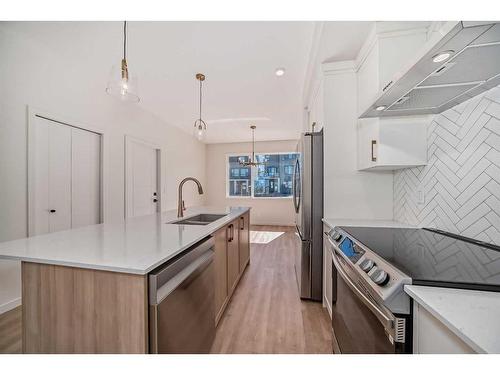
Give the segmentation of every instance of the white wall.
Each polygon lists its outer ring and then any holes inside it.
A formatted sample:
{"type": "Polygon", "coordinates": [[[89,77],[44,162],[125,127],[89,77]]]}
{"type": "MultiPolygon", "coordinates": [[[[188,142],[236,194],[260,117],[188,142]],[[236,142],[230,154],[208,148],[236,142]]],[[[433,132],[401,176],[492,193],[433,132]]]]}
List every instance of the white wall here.
{"type": "MultiPolygon", "coordinates": [[[[357,89],[355,69],[346,67],[350,64],[339,63],[341,69],[325,74],[323,83],[325,116],[324,123],[324,217],[333,218],[374,219],[393,219],[393,176],[391,172],[383,173],[361,172],[357,170],[357,89]]],[[[336,65],[329,64],[331,69],[336,65]]]]}
{"type": "MultiPolygon", "coordinates": [[[[217,206],[247,206],[252,207],[251,214],[251,224],[266,225],[294,225],[295,214],[291,198],[226,198],[226,158],[227,154],[242,153],[248,154],[251,150],[251,143],[225,143],[221,144],[211,144],[207,145],[206,159],[207,183],[207,204],[217,206]]],[[[257,152],[284,152],[295,151],[298,140],[292,140],[288,141],[279,141],[257,142],[255,148],[257,152]]]]}
{"type": "MultiPolygon", "coordinates": [[[[107,140],[103,156],[106,170],[105,180],[106,188],[104,199],[104,218],[106,222],[124,219],[124,135],[129,134],[160,145],[163,153],[162,210],[175,208],[177,183],[187,175],[198,177],[205,186],[205,145],[174,126],[144,111],[139,105],[122,103],[104,93],[110,66],[92,66],[92,56],[59,55],[46,48],[38,35],[36,40],[27,33],[20,33],[18,24],[15,33],[8,23],[0,23],[0,81],[2,85],[0,92],[0,242],[25,237],[27,232],[27,158],[27,106],[33,106],[54,114],[102,129],[107,140]]],[[[0,312],[7,307],[8,303],[20,297],[20,268],[18,262],[0,261],[0,312]]],[[[205,196],[199,196],[194,188],[185,187],[185,200],[192,205],[204,203],[205,196]]],[[[74,43],[86,43],[82,40],[74,43]]]]}

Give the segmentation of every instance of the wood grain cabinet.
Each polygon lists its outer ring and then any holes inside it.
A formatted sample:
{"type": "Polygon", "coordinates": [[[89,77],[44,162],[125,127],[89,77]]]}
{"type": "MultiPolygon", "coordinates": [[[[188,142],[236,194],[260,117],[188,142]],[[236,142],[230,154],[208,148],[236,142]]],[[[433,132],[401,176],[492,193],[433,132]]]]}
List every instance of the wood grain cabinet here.
{"type": "Polygon", "coordinates": [[[227,228],[228,237],[227,244],[227,260],[228,268],[227,272],[228,284],[229,291],[232,292],[235,288],[240,274],[239,267],[239,236],[238,225],[239,219],[229,224],[227,228]]]}
{"type": "Polygon", "coordinates": [[[215,310],[216,322],[218,322],[223,311],[228,298],[227,266],[227,239],[226,235],[227,231],[227,225],[214,233],[215,245],[214,263],[215,277],[215,310]]]}
{"type": "Polygon", "coordinates": [[[249,234],[250,236],[249,223],[249,214],[248,212],[241,216],[240,215],[239,230],[239,253],[240,273],[242,273],[249,261],[250,257],[250,241],[249,234]]]}
{"type": "Polygon", "coordinates": [[[215,288],[216,324],[218,324],[231,297],[250,259],[249,226],[250,217],[249,212],[247,212],[214,233],[215,243],[215,288]]]}

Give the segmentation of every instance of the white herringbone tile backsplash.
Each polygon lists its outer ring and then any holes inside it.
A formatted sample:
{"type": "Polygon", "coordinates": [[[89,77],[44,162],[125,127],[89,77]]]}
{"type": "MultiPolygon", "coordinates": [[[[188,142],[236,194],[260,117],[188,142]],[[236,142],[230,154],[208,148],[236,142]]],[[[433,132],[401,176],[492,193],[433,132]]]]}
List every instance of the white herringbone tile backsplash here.
{"type": "Polygon", "coordinates": [[[395,220],[419,226],[436,228],[484,241],[500,245],[500,85],[435,117],[428,129],[428,164],[423,167],[404,169],[394,173],[394,216],[395,220]],[[424,192],[424,203],[418,201],[418,191],[424,192]]]}

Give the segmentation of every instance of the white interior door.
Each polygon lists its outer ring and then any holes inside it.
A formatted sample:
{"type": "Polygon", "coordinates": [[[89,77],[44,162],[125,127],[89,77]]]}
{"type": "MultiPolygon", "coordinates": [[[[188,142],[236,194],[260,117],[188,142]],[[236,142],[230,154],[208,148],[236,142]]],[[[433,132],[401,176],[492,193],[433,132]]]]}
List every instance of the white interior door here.
{"type": "Polygon", "coordinates": [[[77,128],[40,117],[34,116],[30,124],[29,161],[30,165],[29,186],[29,235],[36,235],[93,224],[99,223],[101,207],[100,196],[101,138],[99,134],[77,128]]]}
{"type": "Polygon", "coordinates": [[[50,232],[49,227],[49,156],[49,122],[40,118],[36,117],[33,120],[34,124],[32,127],[32,137],[29,144],[30,152],[30,165],[32,169],[29,192],[30,196],[30,222],[29,235],[36,235],[50,232]]]}
{"type": "Polygon", "coordinates": [[[152,214],[157,212],[159,206],[158,171],[158,159],[157,154],[158,150],[155,146],[143,141],[127,136],[126,143],[126,217],[132,217],[152,214]]]}
{"type": "Polygon", "coordinates": [[[100,223],[100,185],[101,135],[76,128],[72,128],[72,182],[71,197],[72,205],[71,216],[72,228],[100,223]]]}
{"type": "MultiPolygon", "coordinates": [[[[64,230],[72,228],[71,221],[71,127],[52,122],[48,126],[49,132],[48,163],[49,167],[48,174],[49,186],[48,190],[49,226],[49,232],[64,230]]],[[[39,119],[43,122],[48,120],[39,119]]]]}

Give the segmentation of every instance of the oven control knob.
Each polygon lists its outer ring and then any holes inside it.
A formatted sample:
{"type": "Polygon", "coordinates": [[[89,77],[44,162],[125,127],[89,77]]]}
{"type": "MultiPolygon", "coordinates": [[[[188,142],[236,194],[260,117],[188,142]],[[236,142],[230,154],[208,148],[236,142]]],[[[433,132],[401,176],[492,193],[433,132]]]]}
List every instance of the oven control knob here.
{"type": "Polygon", "coordinates": [[[375,262],[373,260],[366,258],[368,259],[363,260],[359,265],[362,270],[367,273],[375,266],[375,262]]]}
{"type": "Polygon", "coordinates": [[[376,283],[378,285],[383,286],[387,284],[389,282],[390,278],[387,272],[386,272],[381,269],[376,269],[370,277],[372,281],[376,283]]]}

